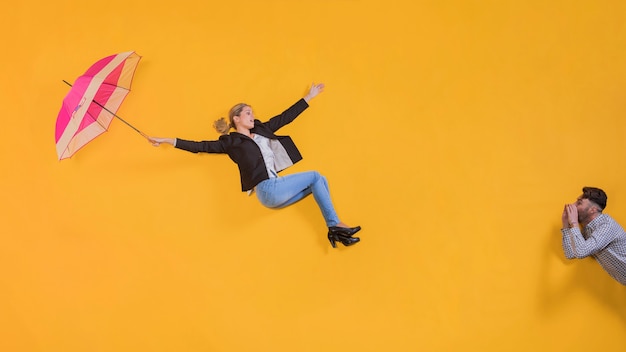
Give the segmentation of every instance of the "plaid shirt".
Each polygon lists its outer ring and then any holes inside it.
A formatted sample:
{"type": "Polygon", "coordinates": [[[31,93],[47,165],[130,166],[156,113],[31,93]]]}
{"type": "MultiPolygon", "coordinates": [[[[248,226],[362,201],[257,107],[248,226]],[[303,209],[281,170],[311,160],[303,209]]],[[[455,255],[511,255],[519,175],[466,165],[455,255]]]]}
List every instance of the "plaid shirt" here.
{"type": "Polygon", "coordinates": [[[582,233],[578,227],[562,229],[562,244],[565,255],[568,259],[579,258],[584,258],[592,255],[608,273],[621,284],[626,285],[626,233],[622,227],[613,219],[609,215],[601,214],[589,223],[584,229],[582,233]]]}

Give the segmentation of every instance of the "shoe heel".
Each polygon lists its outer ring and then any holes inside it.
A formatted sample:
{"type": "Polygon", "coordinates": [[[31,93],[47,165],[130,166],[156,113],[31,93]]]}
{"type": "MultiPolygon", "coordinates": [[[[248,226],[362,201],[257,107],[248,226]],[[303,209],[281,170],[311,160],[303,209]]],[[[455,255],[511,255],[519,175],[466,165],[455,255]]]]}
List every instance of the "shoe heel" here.
{"type": "Polygon", "coordinates": [[[334,235],[329,232],[328,235],[328,239],[332,247],[332,248],[336,248],[336,239],[334,235]]]}

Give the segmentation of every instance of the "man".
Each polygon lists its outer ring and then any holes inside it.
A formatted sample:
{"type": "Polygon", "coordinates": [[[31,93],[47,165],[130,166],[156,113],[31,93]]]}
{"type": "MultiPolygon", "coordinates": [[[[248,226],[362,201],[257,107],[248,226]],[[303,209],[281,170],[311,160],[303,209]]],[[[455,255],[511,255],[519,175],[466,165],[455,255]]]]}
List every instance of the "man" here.
{"type": "Polygon", "coordinates": [[[569,259],[593,256],[608,273],[621,284],[626,285],[626,234],[620,225],[608,215],[602,213],[607,204],[607,197],[604,191],[598,188],[590,187],[583,187],[583,193],[577,200],[575,204],[566,204],[562,216],[563,227],[561,231],[562,235],[562,244],[565,256],[569,259]]]}

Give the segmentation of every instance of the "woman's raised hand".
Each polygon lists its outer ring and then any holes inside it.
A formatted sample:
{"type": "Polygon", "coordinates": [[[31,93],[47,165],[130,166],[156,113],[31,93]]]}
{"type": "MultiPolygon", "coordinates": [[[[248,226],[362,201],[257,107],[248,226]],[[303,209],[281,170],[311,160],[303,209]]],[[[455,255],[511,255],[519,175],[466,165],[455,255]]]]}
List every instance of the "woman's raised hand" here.
{"type": "Polygon", "coordinates": [[[307,103],[312,99],[322,92],[325,86],[322,82],[318,84],[312,83],[309,92],[304,98],[307,103]]]}

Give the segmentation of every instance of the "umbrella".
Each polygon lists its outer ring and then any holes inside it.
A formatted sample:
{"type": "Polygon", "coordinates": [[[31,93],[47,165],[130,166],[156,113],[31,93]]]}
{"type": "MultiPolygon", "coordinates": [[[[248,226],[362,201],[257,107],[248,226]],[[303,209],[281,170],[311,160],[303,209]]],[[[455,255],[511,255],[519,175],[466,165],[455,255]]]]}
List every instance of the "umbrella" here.
{"type": "Polygon", "coordinates": [[[57,153],[60,160],[70,157],[86,144],[107,130],[113,118],[117,118],[146,138],[150,138],[115,114],[129,92],[134,72],[141,57],[133,51],[129,51],[104,58],[94,64],[81,76],[77,78],[73,85],[63,81],[72,87],[64,99],[56,121],[56,131],[55,136],[57,153]]]}

